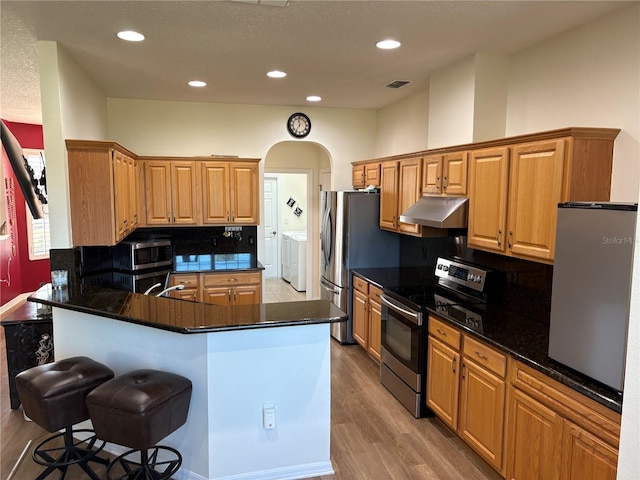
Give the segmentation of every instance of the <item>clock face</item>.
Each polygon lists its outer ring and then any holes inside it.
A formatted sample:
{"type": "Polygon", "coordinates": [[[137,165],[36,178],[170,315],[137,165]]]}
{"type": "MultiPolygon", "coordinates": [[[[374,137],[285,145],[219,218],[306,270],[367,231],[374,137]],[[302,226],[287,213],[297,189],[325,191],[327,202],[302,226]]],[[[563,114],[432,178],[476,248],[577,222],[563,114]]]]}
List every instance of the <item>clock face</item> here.
{"type": "Polygon", "coordinates": [[[297,138],[302,138],[307,136],[310,132],[311,126],[311,122],[308,116],[302,113],[295,113],[290,116],[287,122],[287,126],[289,133],[293,136],[297,138]]]}

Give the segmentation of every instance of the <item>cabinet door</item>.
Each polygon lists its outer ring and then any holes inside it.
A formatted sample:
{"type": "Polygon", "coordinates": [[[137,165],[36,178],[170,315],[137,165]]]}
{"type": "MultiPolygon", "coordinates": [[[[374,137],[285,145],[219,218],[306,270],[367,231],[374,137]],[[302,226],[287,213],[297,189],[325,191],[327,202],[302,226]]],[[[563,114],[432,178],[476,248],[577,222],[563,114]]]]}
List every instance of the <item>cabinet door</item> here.
{"type": "Polygon", "coordinates": [[[380,208],[380,228],[396,231],[397,222],[398,198],[398,161],[389,161],[381,164],[380,208]]]}
{"type": "Polygon", "coordinates": [[[198,202],[197,202],[199,191],[196,179],[196,167],[195,162],[172,162],[171,166],[172,170],[172,220],[174,224],[187,225],[194,225],[198,223],[198,202]]]}
{"type": "Polygon", "coordinates": [[[510,252],[514,255],[538,259],[553,260],[554,256],[557,215],[557,205],[561,201],[564,166],[564,139],[558,141],[519,145],[513,148],[511,163],[509,203],[509,228],[507,241],[510,252]]]}
{"type": "Polygon", "coordinates": [[[617,473],[618,451],[610,445],[569,421],[565,420],[563,425],[562,472],[561,479],[566,480],[615,480],[617,473]]]}
{"type": "Polygon", "coordinates": [[[231,209],[230,205],[229,164],[220,162],[207,162],[202,165],[203,189],[203,223],[208,224],[228,224],[230,220],[231,209]]]}
{"type": "Polygon", "coordinates": [[[261,285],[245,285],[236,287],[233,292],[233,305],[240,305],[261,304],[261,285]]]}
{"type": "Polygon", "coordinates": [[[381,291],[372,285],[370,285],[369,300],[369,330],[368,353],[379,362],[381,357],[381,306],[380,299],[381,291]]]}
{"type": "MultiPolygon", "coordinates": [[[[400,215],[419,200],[421,196],[422,182],[422,158],[415,158],[417,159],[403,160],[399,162],[399,168],[398,209],[397,215],[400,215]]],[[[398,227],[398,231],[405,233],[416,234],[420,233],[421,229],[420,225],[397,222],[398,227]]]]}
{"type": "Polygon", "coordinates": [[[112,152],[113,159],[114,193],[116,219],[115,223],[116,237],[117,242],[122,239],[128,234],[129,228],[129,204],[130,200],[129,189],[129,175],[127,161],[126,157],[120,151],[114,150],[112,152]]]}
{"type": "Polygon", "coordinates": [[[368,333],[368,308],[367,301],[368,299],[367,295],[357,290],[353,290],[353,307],[352,311],[353,319],[352,325],[354,338],[363,348],[367,349],[368,333]]]}
{"type": "Polygon", "coordinates": [[[460,399],[459,435],[487,461],[499,471],[502,467],[503,437],[505,398],[505,381],[472,361],[463,359],[460,399]]]}
{"type": "Polygon", "coordinates": [[[469,211],[468,234],[468,246],[498,252],[506,252],[506,229],[508,166],[509,149],[505,148],[481,150],[471,152],[469,168],[469,211]]]}
{"type": "Polygon", "coordinates": [[[449,195],[465,195],[467,192],[467,164],[468,152],[458,152],[450,154],[444,155],[443,159],[442,174],[442,191],[449,195]]]}
{"type": "Polygon", "coordinates": [[[459,375],[458,370],[460,362],[460,354],[436,339],[430,336],[428,340],[427,373],[427,404],[442,421],[455,431],[457,429],[458,417],[459,382],[459,375]]]}
{"type": "Polygon", "coordinates": [[[172,286],[181,284],[184,285],[184,289],[180,290],[174,290],[169,293],[171,297],[185,300],[196,301],[200,301],[199,288],[199,274],[172,274],[169,279],[169,285],[172,286]]]}
{"type": "Polygon", "coordinates": [[[127,216],[130,231],[134,230],[139,225],[139,205],[138,201],[139,195],[138,187],[139,183],[139,169],[137,161],[129,157],[125,157],[127,162],[128,196],[128,212],[127,216]]]}
{"type": "Polygon", "coordinates": [[[422,192],[424,194],[438,194],[442,193],[442,155],[436,155],[434,156],[429,156],[424,158],[423,163],[422,192]]]}
{"type": "Polygon", "coordinates": [[[510,427],[507,456],[509,460],[507,467],[507,478],[517,480],[558,480],[560,473],[562,419],[556,413],[517,389],[513,389],[513,394],[510,401],[509,422],[510,427]]]}
{"type": "Polygon", "coordinates": [[[231,179],[231,222],[244,225],[251,224],[257,225],[259,222],[259,202],[258,197],[259,191],[257,165],[250,163],[245,164],[239,163],[230,165],[231,179]]]}
{"type": "Polygon", "coordinates": [[[367,187],[371,185],[375,187],[380,187],[380,167],[381,169],[380,163],[372,163],[370,164],[364,164],[364,176],[365,180],[364,183],[364,187],[367,187]]]}
{"type": "Polygon", "coordinates": [[[146,221],[147,225],[168,225],[171,221],[171,175],[170,162],[162,161],[145,161],[146,197],[146,221]]]}
{"type": "Polygon", "coordinates": [[[232,304],[233,298],[233,293],[231,288],[227,287],[205,287],[203,290],[203,302],[223,306],[228,306],[232,304]]]}
{"type": "Polygon", "coordinates": [[[352,167],[352,185],[354,189],[364,188],[365,184],[365,169],[364,165],[357,165],[352,167]]]}

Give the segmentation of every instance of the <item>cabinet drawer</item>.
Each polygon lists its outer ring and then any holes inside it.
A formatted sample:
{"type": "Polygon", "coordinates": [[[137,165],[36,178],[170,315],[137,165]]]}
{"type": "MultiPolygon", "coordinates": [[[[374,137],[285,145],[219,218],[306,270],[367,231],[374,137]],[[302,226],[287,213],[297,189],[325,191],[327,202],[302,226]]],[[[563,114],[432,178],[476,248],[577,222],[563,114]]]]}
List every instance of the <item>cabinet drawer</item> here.
{"type": "Polygon", "coordinates": [[[506,376],[506,357],[502,354],[466,335],[464,339],[463,353],[466,357],[483,366],[503,378],[506,376]]]}
{"type": "Polygon", "coordinates": [[[363,293],[368,296],[368,291],[369,283],[359,277],[354,275],[353,278],[353,285],[354,289],[363,293]]]}
{"type": "Polygon", "coordinates": [[[370,284],[369,287],[369,299],[379,304],[381,303],[381,299],[380,299],[382,292],[382,290],[375,286],[370,284]]]}
{"type": "Polygon", "coordinates": [[[429,325],[428,330],[430,335],[453,348],[460,351],[460,345],[461,333],[456,329],[440,321],[434,317],[429,316],[429,325]]]}
{"type": "Polygon", "coordinates": [[[229,272],[231,273],[217,274],[203,274],[203,281],[204,287],[217,286],[230,286],[246,284],[257,284],[261,283],[261,273],[237,273],[229,272]]]}
{"type": "Polygon", "coordinates": [[[182,274],[176,275],[170,275],[170,286],[182,284],[187,288],[197,288],[198,284],[199,274],[188,275],[182,274]]]}

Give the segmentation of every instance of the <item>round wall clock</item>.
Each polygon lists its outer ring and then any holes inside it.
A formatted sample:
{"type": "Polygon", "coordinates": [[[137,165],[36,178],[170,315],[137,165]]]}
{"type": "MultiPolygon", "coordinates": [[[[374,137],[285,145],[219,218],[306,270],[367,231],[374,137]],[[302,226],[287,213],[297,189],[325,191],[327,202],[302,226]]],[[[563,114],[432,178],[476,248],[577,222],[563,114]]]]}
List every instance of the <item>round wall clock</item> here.
{"type": "Polygon", "coordinates": [[[288,118],[287,125],[288,130],[291,135],[297,138],[303,138],[307,136],[310,132],[311,128],[311,122],[308,116],[303,113],[298,112],[293,114],[288,118]]]}

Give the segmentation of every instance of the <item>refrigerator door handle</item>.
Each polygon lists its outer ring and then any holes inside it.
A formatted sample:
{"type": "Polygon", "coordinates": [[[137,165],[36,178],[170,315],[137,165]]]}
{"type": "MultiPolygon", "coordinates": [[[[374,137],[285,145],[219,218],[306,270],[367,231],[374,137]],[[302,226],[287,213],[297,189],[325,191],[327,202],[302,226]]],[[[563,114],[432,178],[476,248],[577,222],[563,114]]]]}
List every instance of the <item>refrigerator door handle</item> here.
{"type": "Polygon", "coordinates": [[[329,292],[337,294],[340,293],[339,290],[336,289],[335,286],[328,282],[323,278],[321,278],[321,282],[322,286],[326,288],[329,292]]]}

